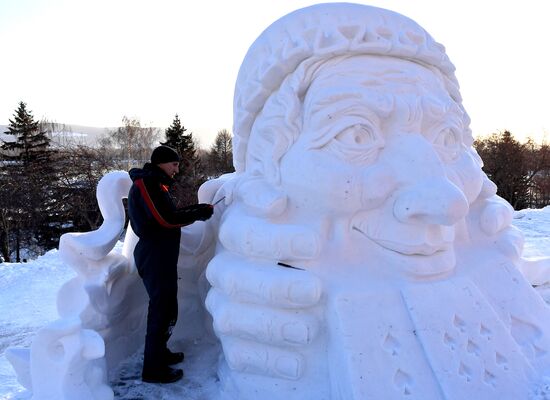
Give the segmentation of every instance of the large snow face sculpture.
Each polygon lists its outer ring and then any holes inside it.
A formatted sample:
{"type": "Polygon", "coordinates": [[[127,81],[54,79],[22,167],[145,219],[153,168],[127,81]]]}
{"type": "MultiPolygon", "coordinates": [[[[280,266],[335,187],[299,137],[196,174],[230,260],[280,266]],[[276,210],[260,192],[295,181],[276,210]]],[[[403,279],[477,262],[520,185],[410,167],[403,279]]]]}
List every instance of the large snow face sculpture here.
{"type": "Polygon", "coordinates": [[[517,270],[523,237],[511,228],[511,206],[495,195],[495,188],[481,170],[481,162],[473,149],[468,116],[462,106],[453,67],[441,47],[413,21],[389,11],[353,4],[323,4],[294,12],[269,26],[251,47],[240,70],[235,97],[235,165],[238,173],[222,186],[215,198],[225,195],[227,205],[220,223],[218,249],[206,272],[212,286],[206,304],[213,317],[215,330],[222,343],[225,358],[219,367],[223,393],[227,398],[312,399],[426,399],[501,398],[512,399],[545,396],[545,385],[539,382],[550,367],[548,309],[517,270]]]}
{"type": "MultiPolygon", "coordinates": [[[[430,275],[451,271],[455,263],[454,250],[455,226],[467,213],[469,204],[480,192],[483,176],[478,164],[464,144],[465,114],[445,90],[440,77],[424,67],[409,61],[385,57],[358,56],[350,58],[336,58],[316,69],[304,100],[302,133],[280,162],[281,185],[294,207],[289,207],[288,216],[293,219],[333,225],[325,234],[335,229],[349,236],[344,243],[337,243],[343,253],[348,253],[348,248],[358,246],[354,258],[377,265],[390,264],[388,272],[430,275]]],[[[327,238],[322,238],[323,247],[337,244],[327,238]]]]}

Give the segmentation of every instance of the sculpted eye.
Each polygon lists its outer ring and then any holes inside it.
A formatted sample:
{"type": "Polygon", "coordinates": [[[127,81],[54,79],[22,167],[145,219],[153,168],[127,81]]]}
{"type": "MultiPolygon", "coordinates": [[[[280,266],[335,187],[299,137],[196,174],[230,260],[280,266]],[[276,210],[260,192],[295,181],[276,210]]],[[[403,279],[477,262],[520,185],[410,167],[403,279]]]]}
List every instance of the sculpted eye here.
{"type": "Polygon", "coordinates": [[[378,132],[368,125],[358,123],[344,129],[339,133],[329,142],[328,147],[331,151],[336,153],[341,157],[348,161],[355,163],[363,163],[373,161],[377,154],[379,149],[383,146],[383,142],[378,132]]]}
{"type": "Polygon", "coordinates": [[[455,129],[451,127],[446,127],[437,134],[433,143],[435,148],[442,157],[444,161],[451,161],[455,160],[458,156],[462,148],[462,139],[460,133],[455,129]]]}
{"type": "Polygon", "coordinates": [[[367,126],[360,124],[355,125],[345,129],[334,138],[339,141],[343,144],[354,146],[370,146],[376,139],[376,137],[367,126]]]}

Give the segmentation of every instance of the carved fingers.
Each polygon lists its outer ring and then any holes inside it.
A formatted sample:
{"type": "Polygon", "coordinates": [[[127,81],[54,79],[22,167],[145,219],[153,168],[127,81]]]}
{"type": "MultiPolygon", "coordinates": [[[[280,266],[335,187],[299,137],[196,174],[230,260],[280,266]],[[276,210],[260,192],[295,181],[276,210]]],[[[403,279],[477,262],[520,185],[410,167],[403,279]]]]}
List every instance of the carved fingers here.
{"type": "Polygon", "coordinates": [[[311,307],[318,303],[321,296],[321,284],[319,279],[307,271],[288,269],[269,262],[257,263],[226,252],[221,252],[209,263],[206,275],[211,285],[237,301],[284,308],[304,308],[311,307]]]}
{"type": "Polygon", "coordinates": [[[496,195],[484,201],[484,205],[480,215],[480,228],[488,235],[493,235],[510,226],[513,218],[513,210],[509,203],[496,195]]]}
{"type": "Polygon", "coordinates": [[[287,266],[301,267],[303,262],[318,257],[320,250],[319,234],[311,226],[278,222],[288,206],[286,196],[262,179],[235,180],[225,183],[215,196],[220,197],[220,190],[226,198],[226,204],[233,203],[224,212],[220,222],[219,239],[224,249],[211,260],[206,271],[206,277],[212,286],[206,300],[206,305],[213,318],[213,327],[222,344],[226,360],[230,368],[241,372],[260,374],[277,378],[298,379],[304,371],[306,348],[319,335],[320,315],[318,304],[322,296],[321,280],[308,271],[291,268],[287,266]],[[288,267],[279,266],[279,261],[288,267]]]}
{"type": "Polygon", "coordinates": [[[242,372],[255,373],[286,379],[296,379],[301,376],[304,366],[304,358],[300,351],[304,346],[310,344],[318,335],[320,322],[314,307],[320,302],[322,292],[320,280],[308,271],[290,269],[279,266],[274,262],[255,262],[227,252],[221,252],[209,264],[206,275],[212,286],[206,300],[206,305],[213,318],[215,331],[222,343],[226,360],[231,368],[242,372]]]}
{"type": "Polygon", "coordinates": [[[225,183],[222,188],[226,203],[236,201],[224,214],[220,224],[219,239],[227,250],[248,257],[258,257],[276,260],[302,260],[315,258],[318,254],[320,249],[318,234],[312,229],[303,224],[284,224],[272,222],[287,209],[287,199],[285,194],[262,179],[247,179],[240,182],[236,179],[225,183]]]}
{"type": "Polygon", "coordinates": [[[249,257],[258,257],[277,260],[302,260],[315,258],[319,253],[320,246],[318,235],[309,227],[302,225],[275,225],[264,219],[251,216],[246,216],[241,213],[233,212],[228,212],[221,224],[219,238],[225,248],[233,252],[249,257]]]}
{"type": "Polygon", "coordinates": [[[230,368],[237,371],[248,373],[257,374],[286,379],[299,379],[302,375],[305,364],[304,357],[298,353],[275,348],[271,348],[257,343],[231,338],[227,338],[222,341],[225,358],[230,368]]]}
{"type": "MultiPolygon", "coordinates": [[[[467,219],[468,227],[471,240],[487,238],[492,238],[502,254],[516,261],[522,255],[524,240],[523,234],[519,230],[512,226],[513,213],[513,209],[510,204],[500,197],[494,194],[488,197],[482,196],[471,205],[470,209],[470,213],[467,219]]],[[[489,194],[492,190],[487,189],[489,194]]]]}
{"type": "Polygon", "coordinates": [[[206,301],[207,307],[216,316],[214,327],[217,333],[224,335],[231,335],[244,339],[282,346],[291,345],[300,345],[309,344],[317,334],[318,328],[318,322],[314,317],[304,312],[284,310],[266,310],[264,306],[252,307],[245,303],[232,304],[221,291],[214,288],[209,293],[206,301]]]}

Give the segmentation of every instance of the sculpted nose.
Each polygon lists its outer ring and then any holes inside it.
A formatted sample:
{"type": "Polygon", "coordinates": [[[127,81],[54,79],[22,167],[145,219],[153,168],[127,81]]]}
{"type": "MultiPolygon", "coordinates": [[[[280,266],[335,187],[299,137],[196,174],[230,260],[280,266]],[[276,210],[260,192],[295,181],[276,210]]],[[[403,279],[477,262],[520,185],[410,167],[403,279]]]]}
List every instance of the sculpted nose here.
{"type": "Polygon", "coordinates": [[[450,226],[456,223],[467,214],[469,206],[466,198],[462,192],[453,184],[449,181],[439,178],[435,178],[432,180],[420,182],[398,194],[397,198],[394,204],[394,215],[400,221],[406,223],[424,223],[450,226]]]}

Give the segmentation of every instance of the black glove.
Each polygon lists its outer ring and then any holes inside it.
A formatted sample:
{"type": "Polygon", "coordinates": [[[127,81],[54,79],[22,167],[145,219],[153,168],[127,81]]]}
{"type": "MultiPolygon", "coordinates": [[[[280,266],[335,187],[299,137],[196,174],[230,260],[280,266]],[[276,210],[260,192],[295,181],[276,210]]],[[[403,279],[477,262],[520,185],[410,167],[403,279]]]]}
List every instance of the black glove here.
{"type": "Polygon", "coordinates": [[[196,205],[196,215],[198,220],[205,221],[209,219],[213,214],[214,210],[214,207],[210,204],[202,203],[196,205]]]}

